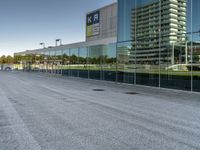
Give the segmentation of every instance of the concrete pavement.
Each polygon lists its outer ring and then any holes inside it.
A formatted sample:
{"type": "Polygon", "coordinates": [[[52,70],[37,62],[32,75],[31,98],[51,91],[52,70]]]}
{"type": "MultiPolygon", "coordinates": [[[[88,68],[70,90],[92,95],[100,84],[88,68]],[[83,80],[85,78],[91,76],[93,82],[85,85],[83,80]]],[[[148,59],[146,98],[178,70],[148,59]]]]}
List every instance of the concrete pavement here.
{"type": "Polygon", "coordinates": [[[200,150],[200,94],[187,92],[153,88],[139,86],[121,85],[113,83],[73,78],[54,77],[45,74],[16,72],[0,72],[0,150],[89,150],[182,150],[200,150]],[[92,89],[103,89],[106,91],[95,91],[92,89]],[[133,94],[125,94],[128,92],[133,92],[133,94]]]}

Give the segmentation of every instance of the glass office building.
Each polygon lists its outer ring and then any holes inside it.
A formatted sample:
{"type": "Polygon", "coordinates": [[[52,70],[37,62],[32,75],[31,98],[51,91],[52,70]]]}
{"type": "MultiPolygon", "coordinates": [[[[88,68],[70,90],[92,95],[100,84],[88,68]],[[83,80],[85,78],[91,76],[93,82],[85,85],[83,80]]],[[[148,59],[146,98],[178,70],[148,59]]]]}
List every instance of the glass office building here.
{"type": "Polygon", "coordinates": [[[134,84],[138,84],[158,87],[178,89],[196,91],[200,91],[200,8],[200,0],[118,0],[118,38],[117,47],[118,81],[134,84]]]}
{"type": "Polygon", "coordinates": [[[18,70],[29,71],[36,71],[45,73],[56,74],[66,76],[86,78],[99,80],[116,81],[116,67],[117,69],[116,61],[117,63],[116,56],[116,38],[108,38],[100,40],[97,41],[83,42],[66,45],[51,48],[47,48],[39,50],[35,50],[18,53],[15,54],[15,66],[18,70]]]}
{"type": "Polygon", "coordinates": [[[100,13],[97,11],[92,12],[92,14],[99,13],[104,19],[100,20],[100,28],[95,30],[95,36],[86,37],[86,42],[66,45],[50,48],[23,52],[15,54],[16,66],[24,70],[32,70],[54,74],[92,79],[112,81],[116,82],[151,86],[165,88],[177,89],[200,92],[200,5],[200,0],[118,0],[117,6],[115,3],[112,7],[105,7],[100,13]],[[114,7],[118,7],[117,11],[114,7]],[[108,14],[112,14],[110,17],[108,14]],[[101,35],[104,31],[105,33],[101,35]]]}

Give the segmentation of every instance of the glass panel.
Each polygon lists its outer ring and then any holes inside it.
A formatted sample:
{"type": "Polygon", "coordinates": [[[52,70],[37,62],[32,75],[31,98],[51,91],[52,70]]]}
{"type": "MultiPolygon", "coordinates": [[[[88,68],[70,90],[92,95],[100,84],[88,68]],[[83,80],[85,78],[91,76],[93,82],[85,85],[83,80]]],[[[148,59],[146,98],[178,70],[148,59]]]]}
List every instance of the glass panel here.
{"type": "Polygon", "coordinates": [[[27,54],[22,57],[23,70],[26,71],[31,71],[32,67],[32,58],[33,58],[31,54],[27,54]]]}
{"type": "Polygon", "coordinates": [[[118,70],[117,77],[119,82],[134,83],[153,86],[159,86],[159,61],[160,63],[159,56],[159,49],[160,45],[159,40],[160,15],[159,10],[160,4],[158,0],[119,0],[119,21],[118,26],[119,24],[118,31],[119,29],[118,36],[118,52],[117,56],[118,60],[118,70]]]}
{"type": "Polygon", "coordinates": [[[79,77],[86,78],[88,78],[89,72],[87,62],[88,64],[88,57],[87,59],[88,55],[88,50],[85,46],[84,48],[79,48],[79,77]]]}
{"type": "Polygon", "coordinates": [[[49,72],[49,51],[45,51],[47,52],[44,52],[44,72],[49,72]]]}
{"type": "Polygon", "coordinates": [[[56,66],[55,62],[56,58],[56,51],[52,51],[54,50],[50,51],[49,61],[49,65],[50,73],[54,73],[52,74],[56,73],[56,66]]]}
{"type": "Polygon", "coordinates": [[[118,0],[118,11],[119,9],[118,14],[118,42],[129,41],[131,40],[131,12],[134,7],[135,9],[135,6],[136,0],[118,0]]]}
{"type": "Polygon", "coordinates": [[[88,59],[89,65],[88,63],[89,71],[89,78],[93,79],[97,79],[98,80],[102,79],[102,65],[101,67],[102,61],[102,52],[103,46],[99,45],[100,46],[93,46],[89,47],[89,55],[88,59]]]}
{"type": "Polygon", "coordinates": [[[62,74],[62,50],[57,50],[56,53],[55,63],[56,67],[56,74],[62,74]]]}
{"type": "Polygon", "coordinates": [[[103,71],[103,80],[112,81],[116,81],[116,44],[111,44],[104,46],[103,51],[103,67],[102,65],[103,71]]]}
{"type": "Polygon", "coordinates": [[[62,75],[67,76],[71,75],[70,74],[70,70],[69,72],[70,68],[69,63],[70,63],[70,59],[69,55],[70,57],[70,53],[69,49],[67,49],[63,50],[63,52],[62,61],[63,59],[62,63],[63,61],[62,66],[62,75]]]}
{"type": "Polygon", "coordinates": [[[36,69],[36,54],[29,54],[30,60],[30,70],[28,71],[35,71],[36,69]]]}
{"type": "Polygon", "coordinates": [[[159,86],[159,64],[160,60],[159,58],[160,44],[159,40],[160,34],[160,4],[158,0],[137,0],[136,3],[136,8],[134,8],[133,7],[131,15],[132,20],[131,29],[133,44],[132,42],[133,48],[133,50],[136,50],[131,52],[130,57],[129,59],[133,61],[134,59],[136,62],[136,83],[139,84],[151,86],[159,86]]]}
{"type": "Polygon", "coordinates": [[[79,62],[78,57],[78,48],[73,48],[75,49],[70,49],[70,68],[71,74],[69,75],[76,77],[80,76],[79,75],[79,70],[78,72],[79,65],[77,64],[79,64],[78,60],[79,62]]]}
{"type": "Polygon", "coordinates": [[[192,65],[194,67],[190,67],[192,68],[192,79],[193,91],[195,91],[200,92],[200,1],[198,0],[191,0],[192,6],[192,29],[191,47],[192,47],[190,51],[191,51],[192,57],[191,56],[192,60],[191,59],[192,65]]]}
{"type": "MultiPolygon", "coordinates": [[[[132,39],[132,11],[137,7],[142,7],[144,6],[152,3],[157,1],[159,0],[118,0],[118,42],[131,41],[132,39]]],[[[147,16],[149,15],[148,13],[147,16]]]]}
{"type": "Polygon", "coordinates": [[[24,56],[20,55],[14,55],[14,68],[17,70],[23,70],[22,61],[22,57],[24,56]]]}
{"type": "Polygon", "coordinates": [[[131,61],[131,54],[133,51],[131,42],[121,42],[123,43],[118,43],[117,46],[117,81],[120,82],[128,83],[133,84],[134,82],[134,77],[135,73],[134,64],[135,63],[132,59],[131,61]]]}
{"type": "Polygon", "coordinates": [[[191,22],[190,11],[190,5],[189,1],[185,0],[175,2],[171,1],[161,1],[162,3],[162,8],[167,8],[162,10],[161,29],[161,48],[160,46],[161,52],[161,87],[171,88],[178,89],[187,90],[191,90],[191,77],[189,55],[189,50],[190,36],[190,28],[188,24],[186,24],[191,22]]]}
{"type": "Polygon", "coordinates": [[[38,72],[41,71],[41,64],[43,60],[43,56],[41,52],[40,54],[36,54],[35,57],[35,62],[34,71],[38,72]]]}
{"type": "Polygon", "coordinates": [[[45,59],[45,54],[46,53],[42,52],[40,54],[40,72],[45,72],[45,62],[44,64],[45,61],[44,57],[45,59]]]}

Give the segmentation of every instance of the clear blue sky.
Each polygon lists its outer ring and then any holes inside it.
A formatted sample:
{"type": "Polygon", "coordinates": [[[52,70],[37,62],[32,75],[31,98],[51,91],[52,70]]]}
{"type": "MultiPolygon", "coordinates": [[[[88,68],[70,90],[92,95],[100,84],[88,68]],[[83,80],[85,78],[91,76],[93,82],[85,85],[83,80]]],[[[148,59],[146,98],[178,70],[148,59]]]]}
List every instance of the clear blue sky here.
{"type": "Polygon", "coordinates": [[[85,14],[88,12],[98,8],[116,1],[117,0],[0,0],[0,56],[4,54],[6,55],[11,54],[11,55],[15,52],[33,49],[36,49],[42,47],[38,44],[41,42],[45,42],[47,46],[54,45],[56,38],[61,38],[65,44],[75,42],[81,41],[85,40],[85,14]]]}

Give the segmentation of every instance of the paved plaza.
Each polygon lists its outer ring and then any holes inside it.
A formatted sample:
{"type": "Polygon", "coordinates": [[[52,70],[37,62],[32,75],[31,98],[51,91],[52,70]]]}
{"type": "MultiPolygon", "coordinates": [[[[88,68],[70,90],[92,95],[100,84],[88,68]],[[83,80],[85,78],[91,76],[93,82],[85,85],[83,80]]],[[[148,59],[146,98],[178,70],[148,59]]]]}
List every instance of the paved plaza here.
{"type": "Polygon", "coordinates": [[[129,85],[109,82],[57,76],[39,73],[35,73],[15,72],[16,71],[6,72],[0,71],[0,150],[200,150],[200,94],[181,91],[129,85]]]}

